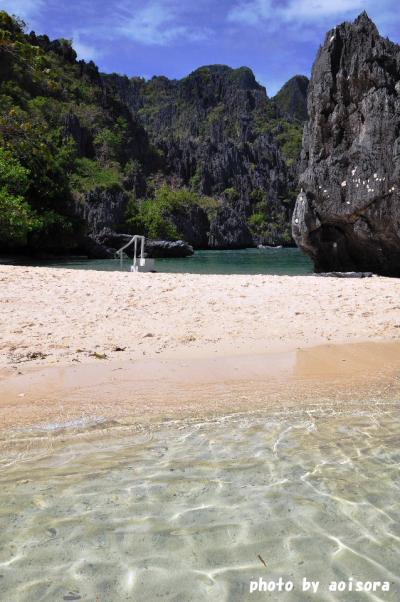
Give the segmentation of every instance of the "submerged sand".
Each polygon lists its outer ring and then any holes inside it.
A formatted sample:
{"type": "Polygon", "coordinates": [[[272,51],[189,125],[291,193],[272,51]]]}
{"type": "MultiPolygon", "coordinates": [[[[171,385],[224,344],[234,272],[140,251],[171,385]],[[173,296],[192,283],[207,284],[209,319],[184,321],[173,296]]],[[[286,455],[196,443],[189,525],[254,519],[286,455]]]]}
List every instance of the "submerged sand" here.
{"type": "Polygon", "coordinates": [[[386,278],[354,279],[332,279],[309,276],[305,277],[167,274],[139,274],[69,270],[49,268],[0,266],[0,425],[4,428],[50,422],[59,424],[81,419],[148,420],[260,409],[283,403],[317,402],[327,399],[338,401],[391,398],[399,394],[400,356],[400,281],[386,278]]]}

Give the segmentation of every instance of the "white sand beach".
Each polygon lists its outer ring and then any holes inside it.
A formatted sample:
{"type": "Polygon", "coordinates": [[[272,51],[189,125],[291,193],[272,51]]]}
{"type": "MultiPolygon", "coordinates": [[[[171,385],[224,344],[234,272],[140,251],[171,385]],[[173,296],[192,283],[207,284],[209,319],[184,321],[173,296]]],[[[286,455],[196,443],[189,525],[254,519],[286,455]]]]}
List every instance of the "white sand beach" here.
{"type": "Polygon", "coordinates": [[[202,357],[265,353],[327,343],[344,343],[366,341],[394,341],[400,338],[400,280],[376,277],[364,279],[321,278],[316,276],[266,276],[166,274],[138,274],[57,269],[48,268],[0,266],[0,368],[7,369],[29,365],[67,365],[73,362],[88,363],[103,360],[134,360],[157,357],[202,357]]]}
{"type": "Polygon", "coordinates": [[[19,425],[68,421],[96,416],[139,420],[260,409],[272,404],[309,402],[326,399],[341,401],[390,396],[399,389],[400,357],[400,281],[386,278],[346,279],[307,277],[165,274],[139,274],[0,266],[1,299],[0,388],[0,425],[6,428],[19,425]]]}

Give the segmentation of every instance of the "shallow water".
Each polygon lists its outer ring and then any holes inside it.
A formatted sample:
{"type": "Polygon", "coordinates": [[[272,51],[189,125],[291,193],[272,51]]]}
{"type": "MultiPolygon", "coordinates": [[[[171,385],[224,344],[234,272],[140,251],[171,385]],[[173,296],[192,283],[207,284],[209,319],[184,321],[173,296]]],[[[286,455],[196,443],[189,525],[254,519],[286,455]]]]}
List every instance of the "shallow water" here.
{"type": "MultiPolygon", "coordinates": [[[[228,274],[258,274],[299,275],[310,274],[313,270],[311,260],[297,248],[274,248],[270,249],[252,249],[217,251],[196,251],[192,257],[176,259],[156,259],[155,264],[155,269],[160,272],[171,273],[228,274]]],[[[52,267],[61,267],[71,269],[90,269],[104,271],[112,271],[121,270],[119,259],[99,260],[76,259],[72,260],[24,260],[20,258],[0,258],[0,263],[20,265],[40,265],[52,267]]],[[[126,258],[123,263],[123,270],[129,271],[132,261],[126,258]]]]}
{"type": "Polygon", "coordinates": [[[134,601],[162,601],[321,600],[400,600],[399,404],[371,404],[360,409],[355,404],[344,411],[334,407],[263,414],[242,414],[201,422],[171,422],[149,428],[107,427],[94,418],[92,431],[50,428],[13,432],[14,443],[25,441],[25,451],[13,456],[11,443],[0,473],[0,507],[2,528],[0,538],[0,599],[12,602],[44,600],[134,601]],[[360,593],[328,593],[328,582],[350,579],[390,581],[390,592],[360,593]],[[295,583],[293,593],[248,593],[251,579],[277,580],[280,576],[295,583]],[[300,591],[302,577],[321,581],[317,596],[300,591]]]}

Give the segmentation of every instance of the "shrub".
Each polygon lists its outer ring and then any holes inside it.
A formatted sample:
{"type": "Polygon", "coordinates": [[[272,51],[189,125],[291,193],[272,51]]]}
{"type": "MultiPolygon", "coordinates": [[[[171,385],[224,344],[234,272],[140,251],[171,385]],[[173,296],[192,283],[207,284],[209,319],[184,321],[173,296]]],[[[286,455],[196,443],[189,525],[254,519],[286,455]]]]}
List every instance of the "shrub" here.
{"type": "Polygon", "coordinates": [[[187,209],[195,205],[202,207],[209,215],[216,211],[219,206],[219,202],[214,198],[202,196],[194,192],[184,189],[174,190],[167,186],[162,186],[156,190],[154,198],[145,200],[140,203],[131,200],[127,208],[126,220],[129,225],[131,230],[144,235],[150,238],[162,238],[170,240],[175,240],[181,237],[172,221],[171,217],[174,212],[187,209]]]}
{"type": "Polygon", "coordinates": [[[98,162],[87,158],[80,158],[75,161],[75,171],[70,177],[71,189],[81,193],[85,193],[96,188],[102,188],[107,189],[119,184],[121,176],[117,165],[112,165],[108,167],[101,167],[98,162]]]}
{"type": "Polygon", "coordinates": [[[35,215],[32,211],[24,196],[29,184],[29,171],[22,166],[16,158],[2,148],[0,148],[0,238],[3,243],[24,243],[28,232],[40,225],[35,215]]]}
{"type": "Polygon", "coordinates": [[[229,201],[233,202],[239,200],[240,196],[238,191],[233,187],[228,187],[230,188],[226,188],[223,192],[223,194],[229,201]]]}

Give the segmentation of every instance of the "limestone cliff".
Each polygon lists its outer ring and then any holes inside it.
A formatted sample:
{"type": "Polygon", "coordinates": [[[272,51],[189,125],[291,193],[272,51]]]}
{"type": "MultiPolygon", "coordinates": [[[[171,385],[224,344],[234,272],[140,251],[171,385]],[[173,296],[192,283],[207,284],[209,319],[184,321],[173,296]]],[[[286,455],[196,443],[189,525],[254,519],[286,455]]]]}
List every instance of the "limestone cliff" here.
{"type": "MultiPolygon", "coordinates": [[[[260,242],[271,244],[292,244],[290,233],[290,219],[294,204],[295,176],[289,166],[299,157],[301,136],[301,122],[282,110],[267,95],[265,88],[257,82],[252,71],[245,67],[234,69],[224,65],[212,65],[199,68],[181,80],[171,80],[165,77],[154,77],[149,81],[112,75],[103,76],[105,88],[128,107],[133,118],[141,123],[153,145],[159,152],[164,178],[175,186],[182,186],[219,199],[221,206],[207,227],[209,248],[231,248],[253,245],[260,242]]],[[[289,88],[285,97],[290,106],[289,113],[295,111],[298,103],[304,101],[289,88]]]]}
{"type": "Polygon", "coordinates": [[[309,80],[306,76],[300,75],[296,75],[287,82],[284,85],[272,99],[281,111],[283,115],[290,119],[294,119],[304,123],[307,119],[307,95],[309,80]]]}
{"type": "Polygon", "coordinates": [[[308,108],[309,120],[304,130],[301,164],[300,185],[303,189],[297,200],[292,223],[292,232],[297,243],[314,261],[316,271],[345,270],[368,270],[387,275],[400,276],[400,47],[379,35],[377,28],[364,11],[353,23],[344,23],[329,32],[314,64],[308,95],[308,108]]]}

